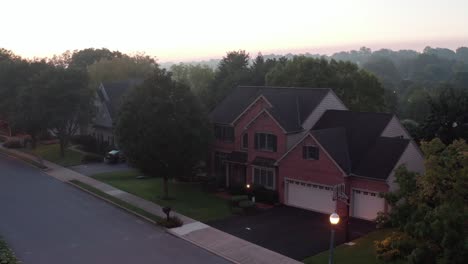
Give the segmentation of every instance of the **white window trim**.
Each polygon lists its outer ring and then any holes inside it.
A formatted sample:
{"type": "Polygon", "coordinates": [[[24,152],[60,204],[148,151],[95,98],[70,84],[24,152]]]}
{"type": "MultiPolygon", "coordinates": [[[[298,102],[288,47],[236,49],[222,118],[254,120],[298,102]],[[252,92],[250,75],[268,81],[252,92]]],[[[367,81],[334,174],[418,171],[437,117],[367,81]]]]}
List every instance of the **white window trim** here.
{"type": "Polygon", "coordinates": [[[268,171],[272,171],[273,175],[273,187],[265,186],[264,187],[271,190],[276,190],[276,172],[275,168],[266,167],[258,166],[252,166],[252,182],[255,186],[255,180],[254,182],[255,176],[255,169],[262,169],[268,171]]]}

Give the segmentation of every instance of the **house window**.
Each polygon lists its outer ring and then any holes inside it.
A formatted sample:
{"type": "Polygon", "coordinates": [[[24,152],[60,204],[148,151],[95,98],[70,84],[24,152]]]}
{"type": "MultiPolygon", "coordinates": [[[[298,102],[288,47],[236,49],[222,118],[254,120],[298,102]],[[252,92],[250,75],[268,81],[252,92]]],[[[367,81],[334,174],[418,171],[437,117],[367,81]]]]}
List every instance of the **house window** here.
{"type": "Polygon", "coordinates": [[[265,188],[274,190],[275,188],[275,172],[273,168],[254,167],[254,170],[253,181],[255,185],[264,186],[265,188]]]}
{"type": "Polygon", "coordinates": [[[215,125],[215,138],[226,142],[233,142],[234,140],[234,128],[229,126],[227,126],[215,125]]]}
{"type": "Polygon", "coordinates": [[[242,137],[242,148],[247,149],[248,147],[248,134],[246,133],[244,133],[242,137]]]}
{"type": "Polygon", "coordinates": [[[314,146],[304,146],[303,149],[303,157],[304,159],[313,160],[318,160],[319,158],[319,151],[318,147],[314,146]]]}
{"type": "Polygon", "coordinates": [[[277,136],[272,134],[262,133],[256,133],[255,136],[255,149],[260,150],[264,150],[276,152],[277,150],[277,136]]]}

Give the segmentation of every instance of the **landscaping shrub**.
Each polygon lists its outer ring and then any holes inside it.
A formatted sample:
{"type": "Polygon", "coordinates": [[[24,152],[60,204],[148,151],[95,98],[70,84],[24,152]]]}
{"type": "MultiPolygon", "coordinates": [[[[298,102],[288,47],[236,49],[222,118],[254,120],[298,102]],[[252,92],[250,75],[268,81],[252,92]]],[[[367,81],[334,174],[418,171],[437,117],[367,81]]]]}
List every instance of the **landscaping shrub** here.
{"type": "Polygon", "coordinates": [[[160,224],[165,227],[168,228],[172,228],[179,227],[183,225],[183,221],[179,218],[176,216],[172,216],[168,218],[163,220],[158,224],[160,224]]]}
{"type": "Polygon", "coordinates": [[[415,247],[415,241],[405,234],[400,232],[393,232],[392,234],[383,240],[374,242],[376,250],[377,258],[386,261],[393,261],[399,259],[401,259],[411,253],[415,247]]]}
{"type": "Polygon", "coordinates": [[[230,199],[230,205],[234,207],[239,206],[239,203],[242,201],[248,201],[249,199],[250,198],[246,195],[235,195],[237,196],[232,196],[230,199]]]}
{"type": "Polygon", "coordinates": [[[239,208],[243,209],[245,213],[254,213],[256,209],[255,204],[255,203],[249,200],[243,200],[239,202],[239,208]]]}
{"type": "Polygon", "coordinates": [[[95,154],[85,154],[82,158],[82,163],[90,163],[103,162],[103,157],[101,155],[95,154]]]}
{"type": "Polygon", "coordinates": [[[3,146],[7,148],[22,148],[23,146],[20,140],[18,139],[9,139],[9,140],[3,143],[3,146]]]}
{"type": "Polygon", "coordinates": [[[382,212],[378,212],[375,220],[376,226],[378,229],[390,227],[391,223],[390,222],[389,214],[387,213],[382,212]]]}
{"type": "Polygon", "coordinates": [[[261,186],[255,186],[254,189],[253,193],[256,201],[265,203],[274,204],[278,203],[279,199],[278,197],[278,193],[276,191],[267,189],[265,187],[261,186]]]}
{"type": "Polygon", "coordinates": [[[0,142],[3,142],[7,141],[7,137],[2,135],[0,135],[0,142]]]}

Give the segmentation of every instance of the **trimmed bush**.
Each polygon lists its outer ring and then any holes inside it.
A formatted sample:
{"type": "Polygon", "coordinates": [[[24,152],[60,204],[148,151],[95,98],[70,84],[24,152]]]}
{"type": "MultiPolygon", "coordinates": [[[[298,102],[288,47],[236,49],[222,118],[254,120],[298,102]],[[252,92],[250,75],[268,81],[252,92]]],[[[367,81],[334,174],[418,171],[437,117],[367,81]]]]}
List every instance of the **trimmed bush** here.
{"type": "Polygon", "coordinates": [[[2,135],[0,135],[0,142],[3,142],[7,141],[7,137],[2,135]]]}
{"type": "Polygon", "coordinates": [[[229,187],[229,193],[232,195],[245,195],[246,193],[245,187],[243,186],[237,185],[239,186],[233,186],[229,187]]]}
{"type": "Polygon", "coordinates": [[[393,232],[392,234],[383,240],[374,242],[377,254],[377,258],[386,261],[392,261],[403,258],[409,254],[415,247],[415,241],[404,233],[397,232],[393,232]]]}
{"type": "Polygon", "coordinates": [[[250,198],[246,195],[236,195],[238,196],[233,196],[230,198],[230,202],[231,206],[239,206],[239,203],[242,201],[248,201],[249,199],[250,198]]]}
{"type": "Polygon", "coordinates": [[[95,154],[85,154],[82,158],[82,163],[94,163],[103,162],[103,157],[101,155],[95,154]]]}
{"type": "Polygon", "coordinates": [[[261,186],[255,186],[253,191],[253,195],[255,196],[256,201],[270,204],[274,204],[278,203],[279,199],[278,194],[276,191],[267,189],[265,187],[261,186]]]}
{"type": "Polygon", "coordinates": [[[3,143],[3,146],[7,148],[22,148],[23,146],[23,145],[19,139],[9,139],[9,140],[3,143]]]}
{"type": "Polygon", "coordinates": [[[380,229],[390,227],[390,219],[388,213],[380,212],[378,212],[375,220],[376,226],[376,228],[380,229]]]}
{"type": "Polygon", "coordinates": [[[216,177],[209,177],[203,179],[201,185],[202,183],[202,189],[205,193],[206,192],[212,193],[217,191],[218,189],[218,185],[216,177]]]}
{"type": "Polygon", "coordinates": [[[183,221],[179,218],[176,216],[172,216],[167,219],[162,220],[159,224],[167,228],[172,228],[179,227],[183,225],[183,221]]]}

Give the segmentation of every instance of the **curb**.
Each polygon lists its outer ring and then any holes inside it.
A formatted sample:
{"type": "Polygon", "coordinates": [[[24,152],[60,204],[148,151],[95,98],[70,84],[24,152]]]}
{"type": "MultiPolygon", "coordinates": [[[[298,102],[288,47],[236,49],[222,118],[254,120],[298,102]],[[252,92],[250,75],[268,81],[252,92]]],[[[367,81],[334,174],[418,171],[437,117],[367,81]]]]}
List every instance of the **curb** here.
{"type": "Polygon", "coordinates": [[[36,161],[25,157],[17,157],[19,156],[4,148],[1,148],[0,150],[0,154],[2,154],[11,158],[15,159],[35,168],[41,169],[43,171],[47,171],[51,168],[45,165],[41,165],[39,166],[32,163],[36,163],[38,164],[40,163],[36,161]],[[29,161],[31,162],[28,162],[29,161]]]}
{"type": "Polygon", "coordinates": [[[72,182],[68,181],[65,182],[75,187],[102,200],[107,202],[134,215],[143,219],[150,223],[162,228],[169,234],[170,234],[178,238],[188,242],[215,255],[220,257],[226,260],[236,264],[242,264],[228,257],[222,255],[193,241],[187,239],[175,233],[170,229],[163,226],[159,224],[155,221],[144,216],[131,210],[109,200],[99,195],[77,185],[72,182]]]}
{"type": "Polygon", "coordinates": [[[239,262],[221,254],[200,244],[186,238],[177,234],[169,229],[165,230],[170,234],[174,236],[190,243],[213,254],[222,258],[233,263],[238,264],[243,264],[239,262]]]}
{"type": "Polygon", "coordinates": [[[67,183],[85,192],[94,196],[111,204],[128,212],[145,220],[148,222],[149,222],[167,230],[165,227],[160,225],[155,221],[138,213],[120,205],[95,193],[88,190],[69,181],[64,182],[67,183]]]}

